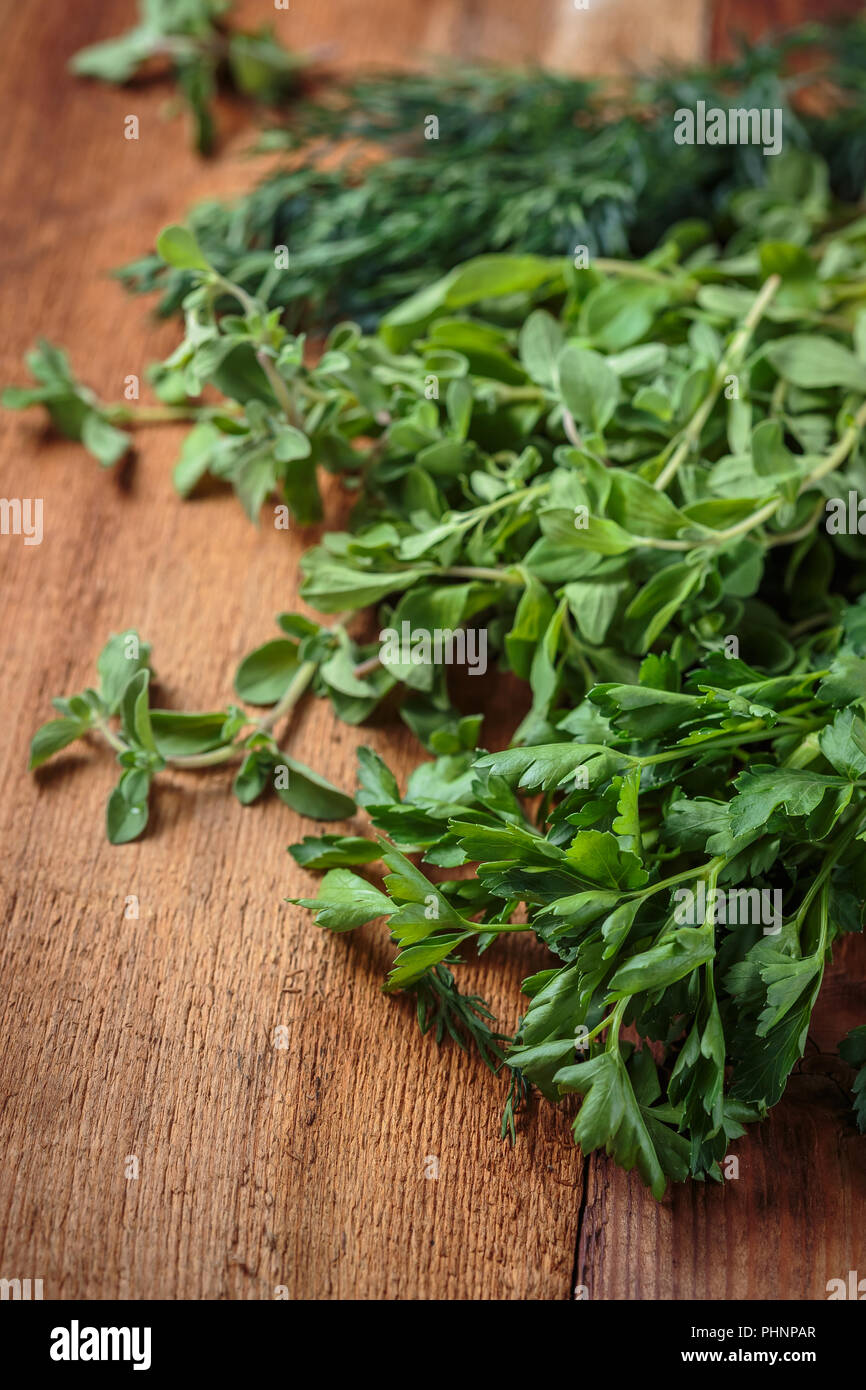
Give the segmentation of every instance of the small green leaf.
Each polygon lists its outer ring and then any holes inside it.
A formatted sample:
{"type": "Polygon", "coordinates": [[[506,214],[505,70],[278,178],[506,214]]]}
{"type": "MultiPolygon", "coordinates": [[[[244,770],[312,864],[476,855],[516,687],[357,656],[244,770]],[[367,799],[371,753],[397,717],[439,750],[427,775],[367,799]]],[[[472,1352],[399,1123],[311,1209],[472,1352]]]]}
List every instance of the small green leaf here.
{"type": "Polygon", "coordinates": [[[556,390],[559,378],[558,362],[563,345],[563,331],[556,319],[545,310],[536,310],[531,313],[520,330],[518,345],[520,360],[533,381],[550,390],[556,390]]]}
{"type": "Polygon", "coordinates": [[[190,269],[211,272],[212,268],[203,253],[194,235],[188,228],[178,225],[170,225],[162,230],[157,238],[156,249],[161,258],[169,265],[178,269],[190,269]]]}
{"type": "Polygon", "coordinates": [[[265,790],[270,785],[276,756],[271,747],[254,749],[245,757],[235,777],[233,784],[233,793],[243,805],[248,805],[255,801],[265,790]]]}
{"type": "Polygon", "coordinates": [[[390,915],[395,909],[389,898],[357,875],[339,867],[325,874],[315,899],[294,898],[286,900],[314,911],[316,925],[339,932],[351,930],[377,917],[390,915]]]}
{"type": "Polygon", "coordinates": [[[766,355],[779,374],[794,385],[813,390],[831,387],[838,387],[862,392],[866,391],[866,364],[860,362],[853,352],[826,336],[803,334],[793,334],[769,344],[765,350],[766,355]]]}
{"type": "Polygon", "coordinates": [[[139,67],[150,55],[153,49],[153,34],[142,25],[117,38],[104,41],[80,50],[70,59],[69,70],[80,76],[89,77],[110,83],[123,84],[133,77],[139,67]]]}
{"type": "Polygon", "coordinates": [[[149,706],[149,671],[143,668],[135,674],[125,687],[120,703],[120,714],[124,736],[133,746],[137,746],[149,752],[157,752],[150,719],[149,706]]]}
{"type": "Polygon", "coordinates": [[[81,441],[86,449],[94,456],[103,467],[111,467],[127,453],[133,442],[130,435],[116,428],[95,411],[91,411],[85,416],[81,431],[81,441]]]}
{"type": "Polygon", "coordinates": [[[309,870],[318,870],[359,865],[379,860],[382,850],[376,842],[362,837],[330,835],[320,836],[308,836],[300,843],[289,846],[288,851],[299,865],[309,870]]]}
{"type": "Polygon", "coordinates": [[[322,820],[342,820],[354,814],[356,807],[354,800],[303,764],[280,753],[276,767],[283,766],[288,770],[288,783],[286,787],[276,786],[277,793],[284,802],[299,814],[322,820]]]}
{"type": "Polygon", "coordinates": [[[200,754],[211,751],[225,742],[223,733],[228,717],[227,711],[199,713],[153,709],[150,713],[151,725],[157,750],[163,758],[170,758],[200,754]]]}
{"type": "Polygon", "coordinates": [[[149,666],[150,646],[141,640],[134,628],[111,636],[99,656],[97,666],[100,679],[100,696],[109,714],[117,714],[124,692],[134,677],[149,666]]]}
{"type": "Polygon", "coordinates": [[[283,638],[276,638],[249,653],[241,663],[235,675],[234,686],[239,697],[251,704],[268,705],[276,703],[285,692],[298,667],[298,648],[296,642],[283,638]]]}
{"type": "Polygon", "coordinates": [[[295,460],[309,458],[311,451],[310,439],[300,430],[290,425],[282,426],[275,437],[274,450],[275,457],[282,462],[289,462],[295,460]]]}
{"type": "Polygon", "coordinates": [[[224,436],[218,428],[209,422],[205,421],[195,424],[184,440],[179,458],[173,470],[173,483],[180,496],[187,497],[210,468],[216,447],[224,436]]]}
{"type": "Polygon", "coordinates": [[[112,791],[107,806],[106,821],[108,840],[115,845],[127,843],[139,837],[146,827],[148,819],[148,796],[150,777],[137,771],[128,771],[123,774],[117,787],[112,791]]]}
{"type": "Polygon", "coordinates": [[[31,772],[41,766],[56,753],[82,736],[90,726],[89,722],[70,717],[64,717],[46,722],[36,732],[31,741],[28,767],[31,772]]]}
{"type": "Polygon", "coordinates": [[[579,425],[601,433],[610,421],[620,395],[619,378],[601,355],[591,350],[568,344],[561,351],[557,365],[561,395],[565,405],[579,425]]]}

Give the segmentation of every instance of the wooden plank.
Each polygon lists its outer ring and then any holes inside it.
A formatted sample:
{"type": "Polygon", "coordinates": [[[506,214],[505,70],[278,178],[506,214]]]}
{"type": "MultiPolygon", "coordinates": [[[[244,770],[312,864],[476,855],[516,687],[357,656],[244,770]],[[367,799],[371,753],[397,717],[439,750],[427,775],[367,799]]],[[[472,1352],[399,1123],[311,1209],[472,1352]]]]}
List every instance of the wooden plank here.
{"type": "Polygon", "coordinates": [[[588,1165],[587,1198],[580,1226],[576,1279],[593,1299],[825,1299],[828,1281],[866,1267],[866,1140],[855,1131],[848,1090],[850,1072],[835,1054],[844,1033],[866,1018],[866,941],[861,937],[841,942],[816,1008],[806,1052],[781,1102],[768,1119],[731,1148],[739,1167],[723,1185],[677,1185],[659,1204],[605,1158],[592,1157],[588,1165]]]}
{"type": "Polygon", "coordinates": [[[861,0],[763,0],[762,4],[756,5],[753,0],[714,0],[712,7],[709,39],[710,53],[713,58],[727,57],[738,50],[738,39],[743,38],[753,41],[769,33],[784,31],[808,20],[823,21],[859,14],[862,10],[861,0]]]}
{"type": "MultiPolygon", "coordinates": [[[[630,0],[586,0],[555,0],[543,5],[527,5],[521,0],[424,0],[368,0],[361,6],[354,0],[329,0],[328,5],[303,5],[293,1],[290,10],[278,13],[276,23],[291,45],[308,50],[320,44],[329,51],[329,61],[336,69],[353,69],[363,65],[418,66],[434,57],[459,57],[465,61],[489,60],[507,64],[540,63],[550,67],[590,74],[632,69],[660,60],[688,60],[701,51],[709,6],[705,0],[657,0],[649,7],[630,0]]],[[[263,4],[246,3],[240,12],[261,16],[263,4]]]]}

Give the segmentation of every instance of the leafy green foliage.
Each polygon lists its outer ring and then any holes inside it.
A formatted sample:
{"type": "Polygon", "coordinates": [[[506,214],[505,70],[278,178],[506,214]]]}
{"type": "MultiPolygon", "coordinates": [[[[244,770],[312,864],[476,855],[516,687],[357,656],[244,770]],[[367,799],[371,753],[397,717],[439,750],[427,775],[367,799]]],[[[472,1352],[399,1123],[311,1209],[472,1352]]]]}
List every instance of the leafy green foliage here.
{"type": "MultiPolygon", "coordinates": [[[[60,716],[39,727],[31,741],[29,768],[35,770],[72,743],[88,734],[97,734],[110,744],[123,771],[108,803],[106,821],[108,840],[115,845],[137,839],[147,826],[151,783],[167,765],[188,769],[205,768],[240,759],[233,790],[242,804],[247,806],[270,788],[297,813],[320,820],[341,820],[355,813],[355,802],[316,773],[278,748],[271,729],[293,706],[316,671],[315,663],[291,661],[294,682],[274,681],[271,669],[267,673],[272,685],[265,691],[260,670],[253,687],[259,703],[272,703],[272,711],[254,722],[236,705],[209,712],[182,712],[151,707],[150,649],[133,630],[110,638],[98,659],[99,687],[53,702],[60,716]],[[119,729],[111,726],[112,717],[119,718],[119,729]]],[[[292,615],[281,615],[285,626],[303,631],[316,626],[292,615]]],[[[299,860],[322,868],[322,852],[308,852],[299,860]]],[[[363,841],[331,837],[346,850],[354,846],[355,855],[363,841]]],[[[365,862],[363,856],[349,862],[365,862]]]]}
{"type": "Polygon", "coordinates": [[[181,97],[190,114],[196,146],[203,155],[212,152],[215,136],[212,108],[219,80],[226,79],[237,92],[258,102],[273,103],[295,90],[301,62],[282,47],[269,29],[253,32],[227,29],[223,18],[231,7],[230,0],[140,0],[140,23],[122,35],[79,51],[69,64],[75,74],[114,84],[127,84],[154,60],[169,61],[181,97]]]}
{"type": "MultiPolygon", "coordinates": [[[[209,200],[191,210],[188,222],[219,272],[271,306],[286,311],[289,327],[328,327],[342,316],[370,328],[393,306],[467,259],[492,252],[570,256],[583,245],[591,258],[647,253],[672,224],[700,218],[726,234],[735,206],[765,213],[777,198],[763,187],[768,163],[747,147],[674,145],[671,138],[674,111],[683,106],[782,108],[786,148],[812,148],[828,160],[834,187],[847,200],[859,198],[864,182],[862,79],[866,26],[857,20],[838,29],[813,26],[776,44],[747,50],[731,64],[639,80],[625,108],[620,83],[611,94],[603,84],[555,73],[444,66],[430,74],[378,73],[290,107],[283,127],[263,140],[269,148],[340,145],[340,159],[323,170],[311,162],[276,173],[233,204],[209,200]],[[817,118],[791,109],[785,76],[792,52],[803,48],[827,57],[840,98],[831,116],[817,118]],[[275,266],[274,247],[291,247],[290,273],[275,266]],[[428,113],[439,117],[438,139],[426,139],[428,113]]],[[[161,290],[163,310],[176,311],[191,285],[190,276],[150,254],[120,272],[127,284],[140,291],[161,290]]],[[[796,206],[774,223],[774,234],[800,247],[812,189],[805,188],[796,206]]],[[[609,326],[606,347],[613,350],[619,326],[643,312],[634,304],[609,326]]]]}
{"type": "MultiPolygon", "coordinates": [[[[505,1059],[521,1087],[532,1082],[553,1101],[571,1093],[581,1097],[573,1132],[585,1154],[601,1147],[661,1196],[669,1179],[721,1177],[719,1166],[733,1140],[777,1102],[800,1056],[832,943],[843,932],[862,929],[866,868],[865,685],[841,711],[821,693],[826,670],[866,651],[866,600],[840,611],[840,622],[800,644],[794,671],[780,678],[717,651],[691,667],[683,643],[677,657],[646,658],[633,684],[600,684],[556,723],[557,743],[491,755],[467,747],[424,766],[426,798],[409,789],[405,802],[382,760],[362,749],[359,797],[376,828],[401,847],[380,846],[389,873],[380,892],[342,869],[327,874],[317,899],[299,900],[316,909],[319,924],[342,930],[383,915],[398,952],[386,988],[436,989],[436,971],[456,969],[466,949],[494,950],[506,934],[530,931],[552,954],[552,965],[524,983],[530,1001],[505,1059]],[[534,821],[516,789],[548,787],[534,821]],[[604,719],[605,744],[582,744],[580,731],[597,725],[604,719]],[[413,853],[441,870],[434,883],[408,856],[413,853]],[[592,777],[574,776],[592,764],[592,777]]],[[[866,1058],[860,1029],[842,1045],[842,1055],[858,1068],[866,1058]]],[[[313,840],[298,860],[315,866],[313,840]]],[[[854,1092],[860,1115],[861,1078],[854,1092]]]]}
{"type": "Polygon", "coordinates": [[[379,859],[381,851],[377,843],[361,836],[332,836],[306,837],[303,842],[289,847],[289,852],[300,866],[311,870],[362,865],[379,859]]]}
{"type": "MultiPolygon", "coordinates": [[[[577,270],[568,262],[533,255],[478,258],[457,268],[388,314],[374,337],[347,323],[333,329],[315,365],[272,309],[221,277],[188,228],[168,228],[159,239],[163,257],[198,280],[186,299],[187,336],[158,374],[166,399],[189,400],[214,387],[226,402],[203,407],[178,463],[177,485],[187,495],[205,472],[231,484],[252,519],[270,502],[302,523],[320,518],[319,471],[338,472],[360,495],[348,532],[329,531],[303,558],[302,596],[316,608],[340,616],[323,649],[315,630],[276,638],[250,654],[237,673],[237,694],[255,704],[279,699],[309,652],[315,666],[314,686],[350,724],[364,721],[399,682],[409,689],[400,714],[428,745],[438,729],[455,721],[443,662],[384,662],[377,643],[357,644],[346,629],[345,613],[381,603],[381,627],[428,631],[484,626],[490,659],[530,683],[532,702],[515,742],[547,747],[563,697],[605,683],[633,685],[641,656],[674,642],[690,663],[736,632],[746,656],[783,673],[794,656],[765,560],[773,547],[797,545],[790,621],[808,621],[824,607],[829,538],[820,532],[826,498],[861,486],[863,314],[855,268],[866,249],[866,230],[829,201],[826,173],[814,157],[793,152],[774,159],[762,206],[743,193],[736,213],[743,222],[723,250],[693,226],[687,240],[675,232],[648,259],[577,270]],[[816,250],[806,266],[777,237],[779,210],[796,206],[803,236],[811,232],[816,250]],[[802,359],[820,360],[822,343],[833,368],[804,389],[802,359]],[[229,293],[241,312],[220,311],[229,293]]],[[[668,705],[643,691],[635,718],[665,722],[668,705]]],[[[851,538],[836,545],[853,559],[851,538]]]]}
{"type": "MultiPolygon", "coordinates": [[[[863,406],[855,390],[862,334],[849,263],[863,252],[864,230],[858,221],[827,236],[807,268],[763,278],[765,264],[787,264],[751,200],[742,201],[744,224],[722,252],[694,230],[687,246],[672,236],[648,260],[577,271],[568,263],[531,256],[486,257],[467,263],[387,315],[374,338],[347,324],[334,329],[316,365],[306,364],[303,340],[288,334],[276,315],[208,267],[191,233],[171,228],[159,239],[164,256],[179,266],[198,266],[199,286],[186,297],[187,337],[164,367],[163,381],[192,396],[213,385],[233,398],[193,432],[181,463],[185,492],[204,469],[231,482],[252,517],[272,493],[302,521],[321,515],[315,476],[319,467],[365,481],[350,532],[329,534],[303,558],[303,597],[324,612],[339,613],[383,602],[382,625],[448,631],[481,620],[500,664],[531,684],[532,706],[516,741],[546,745],[563,692],[634,678],[641,655],[675,639],[691,662],[737,631],[747,653],[783,672],[793,649],[763,589],[767,549],[796,537],[799,573],[819,575],[827,545],[818,528],[828,490],[858,485],[863,406]],[[819,375],[809,392],[789,376],[804,342],[821,343],[853,364],[847,377],[819,375]],[[218,296],[227,288],[244,312],[221,316],[218,296]],[[830,325],[820,337],[815,318],[830,325]]],[[[399,681],[412,691],[401,712],[426,741],[451,719],[443,666],[378,663],[376,645],[359,646],[343,631],[315,683],[348,722],[364,720],[399,681]]],[[[817,236],[832,212],[819,163],[793,153],[774,161],[765,219],[775,227],[780,201],[816,189],[804,215],[817,236]]],[[[277,639],[250,657],[237,676],[244,699],[266,699],[291,677],[292,646],[277,639]]],[[[806,584],[798,617],[808,619],[824,600],[806,584]]],[[[651,714],[643,693],[640,718],[667,719],[663,701],[651,714]]]]}
{"type": "Polygon", "coordinates": [[[866,1133],[866,1024],[852,1029],[840,1045],[839,1050],[843,1059],[856,1069],[856,1073],[853,1085],[854,1111],[858,1128],[861,1133],[866,1133]]]}
{"type": "MultiPolygon", "coordinates": [[[[756,181],[747,153],[727,146],[672,160],[668,106],[688,102],[689,79],[654,88],[659,118],[606,125],[589,89],[560,77],[512,84],[489,73],[471,95],[462,76],[417,95],[450,129],[453,145],[376,165],[359,186],[353,172],[295,171],[256,191],[240,213],[212,207],[159,236],[160,282],[185,311],[185,339],[152,377],[167,416],[195,419],[174,475],[184,497],[208,474],[229,483],[254,521],[269,501],[302,524],[321,519],[320,469],[339,474],[358,502],[346,532],[329,531],[304,558],[303,597],[335,620],[328,626],[290,612],[237,668],[237,696],[267,710],[254,720],[236,707],[190,714],[154,709],[147,651],[114,637],[99,662],[100,688],[61,700],[30,748],[34,769],[87,733],[109,739],[122,771],[106,812],[110,840],[123,844],[145,828],[151,785],[166,764],[195,769],[240,760],[233,791],[245,806],[272,789],[300,814],[341,820],[357,803],[280,750],[272,731],[307,689],[329,699],[342,721],[361,724],[399,684],[401,715],[434,756],[411,773],[405,793],[377,754],[361,748],[358,798],[379,837],[329,835],[290,847],[298,865],[326,872],[317,896],[295,899],[335,933],[384,917],[397,952],[385,988],[415,995],[421,1031],[475,1045],[492,1068],[502,1063],[504,1039],[482,998],[459,993],[454,977],[468,951],[497,952],[501,936],[531,931],[552,962],[524,984],[529,1004],[513,1032],[505,1131],[530,1084],[550,1099],[579,1096],[574,1136],[586,1153],[601,1147],[660,1194],[669,1180],[717,1178],[729,1144],[778,1100],[802,1053],[829,950],[841,932],[860,930],[866,885],[866,611],[859,537],[821,527],[827,499],[866,491],[866,316],[861,306],[864,221],[830,194],[862,185],[857,101],[825,123],[789,123],[795,138],[828,156],[789,149],[756,181]],[[452,704],[444,661],[384,658],[379,644],[350,636],[351,615],[374,604],[383,627],[454,631],[483,624],[492,662],[529,686],[530,708],[505,751],[478,749],[479,721],[452,704]],[[361,320],[336,326],[314,362],[292,314],[330,316],[337,302],[361,320]],[[674,208],[708,218],[673,227],[644,261],[598,259],[655,238],[674,208]],[[389,872],[380,888],[365,875],[380,857],[389,872]],[[277,268],[274,248],[292,245],[291,271],[277,268]],[[571,255],[581,241],[593,252],[586,267],[571,255]],[[680,894],[701,905],[682,917],[680,894]],[[453,138],[472,156],[455,163],[453,138]]],[[[40,386],[5,398],[12,407],[41,404],[106,465],[119,457],[137,412],[101,402],[74,379],[62,354],[44,345],[31,364],[40,386]]],[[[362,135],[406,133],[407,88],[389,80],[354,95],[362,135]]],[[[766,53],[747,59],[748,105],[778,105],[766,53]]],[[[853,25],[850,53],[835,52],[840,88],[853,93],[866,30],[853,25]]],[[[842,1054],[861,1066],[859,1029],[842,1054]]]]}
{"type": "Polygon", "coordinates": [[[334,931],[347,931],[393,910],[389,899],[357,875],[345,869],[335,868],[325,874],[316,899],[293,899],[289,900],[314,911],[316,924],[334,931]]]}
{"type": "Polygon", "coordinates": [[[117,413],[102,403],[92,391],[77,380],[72,373],[65,352],[42,339],[27,357],[27,365],[39,384],[29,388],[7,388],[2,394],[2,405],[8,409],[25,409],[36,404],[45,407],[56,429],[66,437],[81,442],[103,467],[111,467],[126,453],[131,445],[131,437],[111,422],[117,413]]]}

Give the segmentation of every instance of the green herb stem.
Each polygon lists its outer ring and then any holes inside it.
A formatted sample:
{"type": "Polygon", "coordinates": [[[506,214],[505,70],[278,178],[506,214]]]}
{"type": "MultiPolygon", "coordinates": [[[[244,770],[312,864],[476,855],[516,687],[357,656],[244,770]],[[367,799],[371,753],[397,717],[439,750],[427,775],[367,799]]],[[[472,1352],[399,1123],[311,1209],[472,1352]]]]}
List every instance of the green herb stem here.
{"type": "Polygon", "coordinates": [[[296,410],[286,383],[280,375],[272,358],[266,348],[260,347],[256,354],[256,358],[267,378],[280,407],[290,424],[297,428],[299,424],[296,410]]]}
{"type": "Polygon", "coordinates": [[[128,746],[111,728],[106,719],[102,718],[95,718],[92,727],[102,735],[102,736],[115,751],[122,753],[127,751],[128,746]]]}
{"type": "Polygon", "coordinates": [[[653,484],[657,490],[664,490],[676,474],[678,469],[697,443],[728,375],[739,362],[757,326],[781,284],[781,276],[772,274],[764,284],[754,301],[741,327],[735,334],[717,366],[708,393],[681,435],[668,462],[653,484]]]}
{"type": "Polygon", "coordinates": [[[451,577],[524,586],[526,581],[516,569],[467,566],[451,566],[446,568],[430,570],[430,574],[442,578],[451,577]]]}
{"type": "Polygon", "coordinates": [[[799,931],[808,909],[830,873],[866,821],[866,808],[861,807],[859,815],[855,816],[830,853],[826,856],[818,873],[806,893],[794,920],[799,931]]]}
{"type": "MultiPolygon", "coordinates": [[[[802,480],[797,495],[801,495],[822,478],[832,472],[845,462],[855,445],[866,423],[866,401],[857,412],[851,425],[847,428],[834,447],[819,464],[802,480]]],[[[784,498],[776,497],[736,525],[714,534],[713,544],[720,544],[754,528],[772,517],[781,505],[784,498]]],[[[820,514],[819,510],[814,516],[813,525],[820,514]]]]}
{"type": "Polygon", "coordinates": [[[627,995],[616,1003],[612,1014],[609,1019],[610,1027],[605,1049],[606,1052],[617,1052],[619,1045],[619,1033],[626,1008],[631,997],[627,995]]]}
{"type": "Polygon", "coordinates": [[[246,316],[260,316],[262,306],[239,285],[223,276],[213,273],[209,278],[212,285],[235,298],[241,305],[246,316]]]}
{"type": "MultiPolygon", "coordinates": [[[[201,754],[178,755],[165,759],[165,765],[182,770],[197,770],[220,765],[244,756],[250,739],[261,733],[269,734],[283,718],[293,710],[308,688],[318,668],[317,662],[307,661],[299,665],[280,700],[263,716],[255,722],[250,732],[249,727],[230,743],[201,754]]],[[[127,752],[127,745],[111,728],[105,719],[94,719],[93,726],[116,752],[127,752]]],[[[339,615],[326,629],[337,634],[353,614],[346,612],[339,615]]]]}
{"type": "MultiPolygon", "coordinates": [[[[317,663],[308,660],[299,665],[284,694],[268,713],[256,722],[253,733],[270,733],[279,722],[292,711],[306,691],[318,668],[317,663]]],[[[242,755],[251,735],[246,733],[239,736],[233,743],[204,754],[179,756],[169,760],[170,765],[185,769],[197,769],[220,764],[242,755]]],[[[344,624],[352,614],[343,612],[328,627],[335,635],[338,630],[344,630],[344,624]]]]}
{"type": "MultiPolygon", "coordinates": [[[[133,407],[118,403],[100,406],[100,412],[112,422],[134,425],[147,425],[165,423],[180,423],[199,419],[202,413],[202,407],[182,405],[174,406],[169,405],[133,407]]],[[[232,403],[226,402],[226,413],[231,413],[233,408],[232,403]]]]}
{"type": "Polygon", "coordinates": [[[607,274],[612,274],[652,284],[662,285],[668,289],[673,285],[688,291],[693,296],[696,291],[680,277],[676,279],[670,275],[654,269],[640,262],[633,262],[603,257],[591,259],[589,268],[607,274]]]}

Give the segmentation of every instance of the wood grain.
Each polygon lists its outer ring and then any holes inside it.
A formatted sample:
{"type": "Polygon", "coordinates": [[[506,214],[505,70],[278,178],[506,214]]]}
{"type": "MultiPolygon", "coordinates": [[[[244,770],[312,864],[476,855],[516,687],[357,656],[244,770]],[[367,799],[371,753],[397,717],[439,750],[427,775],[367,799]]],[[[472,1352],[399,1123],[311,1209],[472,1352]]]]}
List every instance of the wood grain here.
{"type": "Polygon", "coordinates": [[[866,1142],[851,1123],[848,1069],[834,1055],[839,1039],[866,1015],[863,939],[845,942],[816,1009],[805,1057],[790,1082],[783,1101],[766,1121],[731,1148],[740,1168],[723,1185],[683,1185],[672,1189],[663,1203],[654,1204],[636,1184],[605,1159],[592,1158],[588,1166],[587,1197],[579,1234],[575,1281],[602,1299],[826,1299],[827,1281],[864,1266],[866,1255],[866,1142]]]}
{"type": "MultiPolygon", "coordinates": [[[[104,475],[82,451],[47,434],[36,415],[0,417],[3,495],[44,498],[45,539],[39,548],[1,538],[0,793],[3,1036],[0,1276],[43,1278],[46,1298],[264,1299],[284,1285],[292,1298],[568,1299],[575,1269],[593,1297],[820,1296],[824,1279],[864,1264],[863,1141],[852,1135],[836,1081],[810,1071],[764,1132],[741,1145],[741,1178],[721,1191],[681,1190],[657,1207],[638,1184],[595,1157],[585,1165],[571,1143],[567,1112],[533,1106],[514,1150],[498,1141],[503,1086],[472,1059],[419,1038],[406,1005],[378,993],[389,953],[380,928],[332,939],[281,900],[311,887],[284,850],[310,828],[280,804],[243,810],[228,795],[229,774],[171,776],[156,794],[151,828],[142,843],[113,849],[103,839],[104,804],[116,770],[107,750],[80,746],[32,779],[24,772],[26,742],[56,693],[83,687],[107,633],[135,626],[149,639],[166,704],[204,709],[226,700],[238,657],[273,633],[271,614],[296,605],[298,557],[315,535],[253,530],[229,496],[179,504],[169,477],[182,431],[148,434],[131,466],[104,475]],[[273,1029],[288,1025],[288,1050],[273,1048],[273,1029]],[[123,917],[128,895],[139,898],[139,920],[123,917]],[[139,1157],[139,1179],[123,1176],[128,1155],[139,1157]],[[439,1179],[424,1177],[429,1155],[439,1160],[439,1179]]],[[[77,47],[125,27],[132,7],[121,0],[51,12],[2,0],[0,16],[6,47],[4,130],[0,379],[21,381],[20,357],[38,333],[67,345],[83,377],[108,398],[173,345],[177,332],[128,299],[105,272],[139,252],[194,199],[243,190],[258,167],[242,156],[244,110],[222,111],[234,139],[216,164],[196,160],[178,123],[163,122],[164,89],[148,85],[124,92],[72,82],[63,67],[77,47]],[[123,140],[123,117],[139,114],[141,140],[123,140]]],[[[510,5],[292,3],[290,41],[302,47],[340,35],[344,62],[409,60],[409,50],[431,48],[474,56],[548,56],[553,39],[536,12],[510,5]]],[[[351,787],[355,744],[368,741],[406,774],[417,754],[407,733],[388,724],[359,732],[337,724],[323,705],[304,706],[288,747],[340,785],[351,787]]],[[[520,1009],[519,981],[544,959],[530,943],[508,944],[467,973],[511,1028],[520,1009]]],[[[828,993],[825,1053],[864,1008],[862,952],[828,993]]],[[[493,725],[511,722],[514,692],[493,686],[493,725]]],[[[245,5],[246,17],[270,17],[270,6],[245,5]]],[[[343,506],[336,487],[327,497],[330,518],[343,506]]]]}
{"type": "Polygon", "coordinates": [[[855,15],[863,11],[861,0],[768,0],[715,0],[711,7],[709,45],[712,58],[724,58],[736,52],[741,38],[756,40],[767,34],[792,28],[805,19],[825,21],[855,15]]]}

